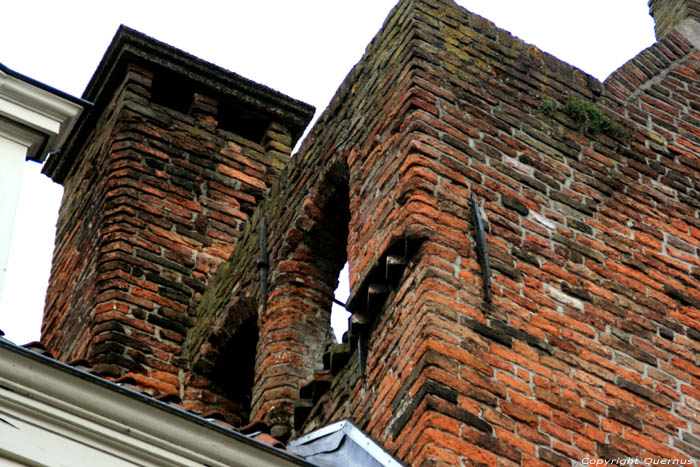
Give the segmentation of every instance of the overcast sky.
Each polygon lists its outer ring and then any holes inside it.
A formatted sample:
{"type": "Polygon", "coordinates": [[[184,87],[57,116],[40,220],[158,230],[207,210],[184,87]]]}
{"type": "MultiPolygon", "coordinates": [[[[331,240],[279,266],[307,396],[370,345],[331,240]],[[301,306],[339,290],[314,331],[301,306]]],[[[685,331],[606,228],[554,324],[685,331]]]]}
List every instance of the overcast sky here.
{"type": "MultiPolygon", "coordinates": [[[[324,109],[345,76],[362,55],[366,46],[381,26],[396,0],[266,0],[190,1],[122,0],[118,2],[26,0],[7,2],[0,20],[0,62],[12,69],[75,96],[81,95],[118,27],[123,24],[225,68],[315,106],[318,114],[324,109]]],[[[489,19],[520,38],[602,80],[654,41],[653,26],[645,0],[460,0],[458,4],[489,19]]],[[[44,296],[49,274],[55,225],[62,189],[40,173],[38,164],[26,163],[9,262],[0,305],[0,327],[9,339],[20,344],[38,339],[44,296]]]]}

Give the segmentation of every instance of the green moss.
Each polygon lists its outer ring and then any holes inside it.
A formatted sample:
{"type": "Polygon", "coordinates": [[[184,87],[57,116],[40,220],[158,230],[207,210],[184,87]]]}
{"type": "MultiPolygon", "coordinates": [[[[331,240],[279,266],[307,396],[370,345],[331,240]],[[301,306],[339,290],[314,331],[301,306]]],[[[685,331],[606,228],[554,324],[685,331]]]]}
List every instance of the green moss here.
{"type": "Polygon", "coordinates": [[[539,108],[540,111],[546,116],[551,117],[557,109],[556,103],[551,99],[547,98],[542,101],[542,102],[539,108]]]}
{"type": "Polygon", "coordinates": [[[591,135],[600,133],[612,136],[623,136],[625,133],[624,127],[619,123],[613,120],[601,111],[597,107],[582,99],[568,98],[562,111],[569,116],[581,126],[582,130],[591,135]]]}
{"type": "Polygon", "coordinates": [[[543,115],[551,117],[555,111],[560,111],[569,117],[578,124],[582,132],[589,135],[603,134],[615,137],[627,137],[628,135],[623,125],[615,121],[605,114],[598,107],[585,100],[568,97],[564,105],[559,105],[551,99],[547,98],[543,100],[539,108],[543,115]]]}

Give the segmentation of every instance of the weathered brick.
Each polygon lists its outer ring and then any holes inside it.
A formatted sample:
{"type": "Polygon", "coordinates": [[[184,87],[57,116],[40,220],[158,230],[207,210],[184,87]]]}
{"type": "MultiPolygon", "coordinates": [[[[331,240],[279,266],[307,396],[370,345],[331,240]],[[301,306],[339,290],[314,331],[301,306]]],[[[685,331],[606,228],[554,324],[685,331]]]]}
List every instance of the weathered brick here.
{"type": "MultiPolygon", "coordinates": [[[[121,95],[126,105],[112,109],[113,120],[95,118],[96,133],[106,133],[106,152],[85,144],[84,165],[65,175],[67,198],[59,224],[56,278],[47,302],[46,341],[69,352],[97,352],[106,375],[138,370],[151,391],[181,388],[187,408],[226,407],[234,417],[263,420],[285,438],[348,417],[407,464],[568,465],[585,457],[616,458],[648,454],[682,459],[696,450],[700,404],[697,355],[700,332],[700,222],[698,216],[700,124],[695,96],[700,56],[678,30],[648,49],[601,83],[446,0],[401,1],[280,178],[299,129],[298,117],[273,121],[256,136],[226,126],[226,93],[213,97],[200,88],[179,111],[145,98],[158,83],[133,77],[135,90],[121,95]],[[342,364],[318,374],[329,344],[328,314],[340,267],[348,260],[355,323],[342,364]],[[486,296],[470,206],[472,194],[482,206],[490,261],[490,301],[486,296]],[[245,409],[219,391],[221,367],[238,369],[246,360],[245,409]],[[302,386],[315,402],[308,414],[293,410],[302,386]],[[258,258],[268,265],[268,298],[262,304],[258,258]],[[261,258],[259,238],[263,216],[267,223],[267,258],[261,258]],[[593,114],[610,118],[608,130],[590,127],[593,114]],[[68,298],[63,293],[77,277],[85,278],[68,298]],[[358,357],[359,328],[366,346],[358,357]]],[[[652,14],[665,14],[653,0],[652,14]]]]}
{"type": "MultiPolygon", "coordinates": [[[[181,344],[192,322],[186,315],[187,309],[195,306],[193,288],[201,291],[219,263],[229,255],[242,230],[240,221],[233,224],[239,234],[226,237],[227,245],[222,244],[222,238],[206,235],[214,230],[214,209],[243,221],[247,215],[228,205],[239,206],[237,199],[244,199],[249,207],[259,202],[276,176],[266,173],[273,161],[259,149],[245,148],[243,152],[255,158],[256,163],[242,156],[237,159],[249,166],[238,170],[224,164],[214,165],[211,160],[232,142],[215,134],[217,121],[209,116],[216,109],[205,85],[190,110],[198,114],[199,123],[183,113],[175,126],[171,115],[188,111],[177,107],[178,96],[160,94],[162,60],[180,60],[178,52],[150,39],[143,39],[156,49],[169,51],[154,61],[146,57],[136,67],[118,53],[115,60],[125,62],[107,72],[115,74],[110,86],[93,89],[89,99],[101,103],[96,109],[95,130],[91,135],[76,132],[67,144],[65,162],[49,167],[49,175],[64,185],[66,194],[59,219],[52,283],[48,292],[47,321],[58,327],[81,321],[85,327],[98,323],[82,343],[63,334],[45,333],[44,339],[60,358],[69,360],[85,355],[99,355],[101,361],[144,373],[136,376],[137,382],[153,392],[174,391],[180,382],[172,372],[176,367],[162,363],[169,360],[184,370],[186,362],[179,358],[181,344]],[[237,184],[241,185],[225,203],[213,204],[207,197],[209,188],[220,191],[237,184]],[[202,254],[222,258],[203,271],[194,260],[202,254]],[[155,86],[156,102],[145,101],[141,95],[150,95],[155,86]],[[110,323],[118,323],[124,327],[112,327],[110,336],[103,332],[110,323]],[[122,354],[139,361],[139,366],[123,358],[122,354]],[[133,94],[133,83],[138,83],[140,95],[133,94]],[[79,291],[64,298],[68,289],[79,291]],[[157,79],[141,79],[155,74],[157,79]],[[175,107],[166,113],[162,107],[175,107]]],[[[141,38],[137,32],[122,28],[111,47],[116,49],[141,38]]],[[[297,112],[310,118],[310,107],[297,103],[286,118],[297,112]]],[[[197,67],[198,60],[191,57],[182,62],[184,68],[197,67]]],[[[286,133],[285,124],[297,125],[289,121],[277,126],[277,133],[286,133]]],[[[197,81],[197,72],[189,73],[186,79],[197,81]]],[[[238,129],[247,137],[248,129],[239,125],[238,129]]],[[[236,142],[243,140],[231,133],[236,142]]],[[[213,79],[229,79],[222,75],[213,79]]]]}

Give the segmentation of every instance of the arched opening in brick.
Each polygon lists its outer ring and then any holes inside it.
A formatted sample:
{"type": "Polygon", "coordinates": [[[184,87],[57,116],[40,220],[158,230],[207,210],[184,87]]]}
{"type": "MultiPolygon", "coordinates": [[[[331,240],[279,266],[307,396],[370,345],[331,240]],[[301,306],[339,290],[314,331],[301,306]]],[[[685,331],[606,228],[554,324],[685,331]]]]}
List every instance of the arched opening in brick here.
{"type": "Polygon", "coordinates": [[[346,308],[337,302],[346,304],[350,294],[349,281],[349,264],[347,261],[338,275],[338,285],[334,293],[336,302],[332,304],[331,314],[331,327],[336,340],[339,343],[343,342],[343,337],[348,329],[348,320],[351,314],[346,308]]]}
{"type": "Polygon", "coordinates": [[[213,381],[216,392],[226,397],[232,404],[231,410],[239,415],[241,424],[245,424],[249,420],[255,365],[255,351],[258,339],[257,316],[252,316],[242,323],[230,341],[224,348],[216,363],[213,381]]]}
{"type": "Polygon", "coordinates": [[[303,222],[309,222],[309,228],[295,251],[294,257],[304,258],[310,274],[302,280],[306,289],[302,291],[306,306],[313,302],[312,307],[306,308],[306,313],[312,312],[313,316],[306,315],[304,319],[306,326],[300,326],[305,332],[303,345],[305,372],[298,381],[298,399],[293,406],[293,417],[288,420],[294,423],[294,428],[299,429],[307,418],[313,405],[329,387],[321,381],[327,381],[327,375],[319,374],[318,370],[331,370],[334,366],[339,368],[345,365],[349,352],[340,352],[334,344],[342,338],[343,328],[334,336],[335,327],[341,326],[347,329],[347,315],[344,309],[332,311],[334,295],[341,283],[347,291],[338,300],[345,303],[348,295],[347,252],[350,217],[348,171],[344,161],[329,168],[304,203],[303,222]],[[334,322],[345,320],[344,326],[334,322]],[[334,351],[342,356],[333,358],[334,351]]]}
{"type": "Polygon", "coordinates": [[[204,371],[205,375],[209,375],[212,384],[210,399],[207,403],[215,407],[223,408],[228,421],[238,426],[246,424],[250,418],[253,384],[254,386],[256,349],[258,343],[257,304],[255,300],[246,299],[237,300],[233,312],[213,336],[211,342],[217,349],[213,365],[210,371],[204,371]]]}
{"type": "MultiPolygon", "coordinates": [[[[326,284],[333,295],[329,297],[345,303],[349,295],[349,280],[347,250],[348,227],[350,219],[347,165],[342,164],[335,164],[328,172],[322,181],[319,188],[319,201],[321,212],[315,227],[310,233],[310,245],[317,250],[314,256],[315,262],[320,274],[320,279],[326,284]]],[[[329,321],[329,327],[337,340],[342,339],[342,334],[347,328],[347,311],[340,305],[331,302],[329,321]],[[337,326],[340,335],[334,331],[337,326]]]]}
{"type": "MultiPolygon", "coordinates": [[[[259,318],[260,338],[257,349],[256,372],[251,419],[261,418],[268,423],[276,437],[283,439],[291,434],[296,415],[295,404],[299,399],[300,387],[313,379],[324,363],[324,355],[335,340],[332,336],[330,318],[334,292],[338,286],[339,274],[347,260],[347,242],[350,218],[348,171],[345,161],[329,164],[308,195],[301,199],[297,214],[291,222],[292,229],[285,234],[284,242],[278,254],[270,257],[270,287],[265,313],[259,318]]],[[[274,233],[274,218],[270,217],[271,233],[274,233]]]]}

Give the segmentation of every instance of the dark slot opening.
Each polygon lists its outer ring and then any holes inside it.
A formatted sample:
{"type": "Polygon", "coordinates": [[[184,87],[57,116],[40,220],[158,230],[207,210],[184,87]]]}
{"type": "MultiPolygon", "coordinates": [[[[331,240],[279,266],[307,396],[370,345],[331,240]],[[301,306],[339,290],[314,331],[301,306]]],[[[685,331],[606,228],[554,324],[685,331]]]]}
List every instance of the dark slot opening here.
{"type": "Polygon", "coordinates": [[[184,114],[188,113],[192,103],[195,88],[191,82],[176,75],[176,74],[165,71],[161,71],[154,75],[151,91],[151,101],[156,104],[160,105],[184,114]]]}
{"type": "Polygon", "coordinates": [[[269,120],[263,116],[230,102],[221,102],[219,106],[218,121],[218,128],[238,135],[251,141],[261,143],[269,124],[269,120]]]}

